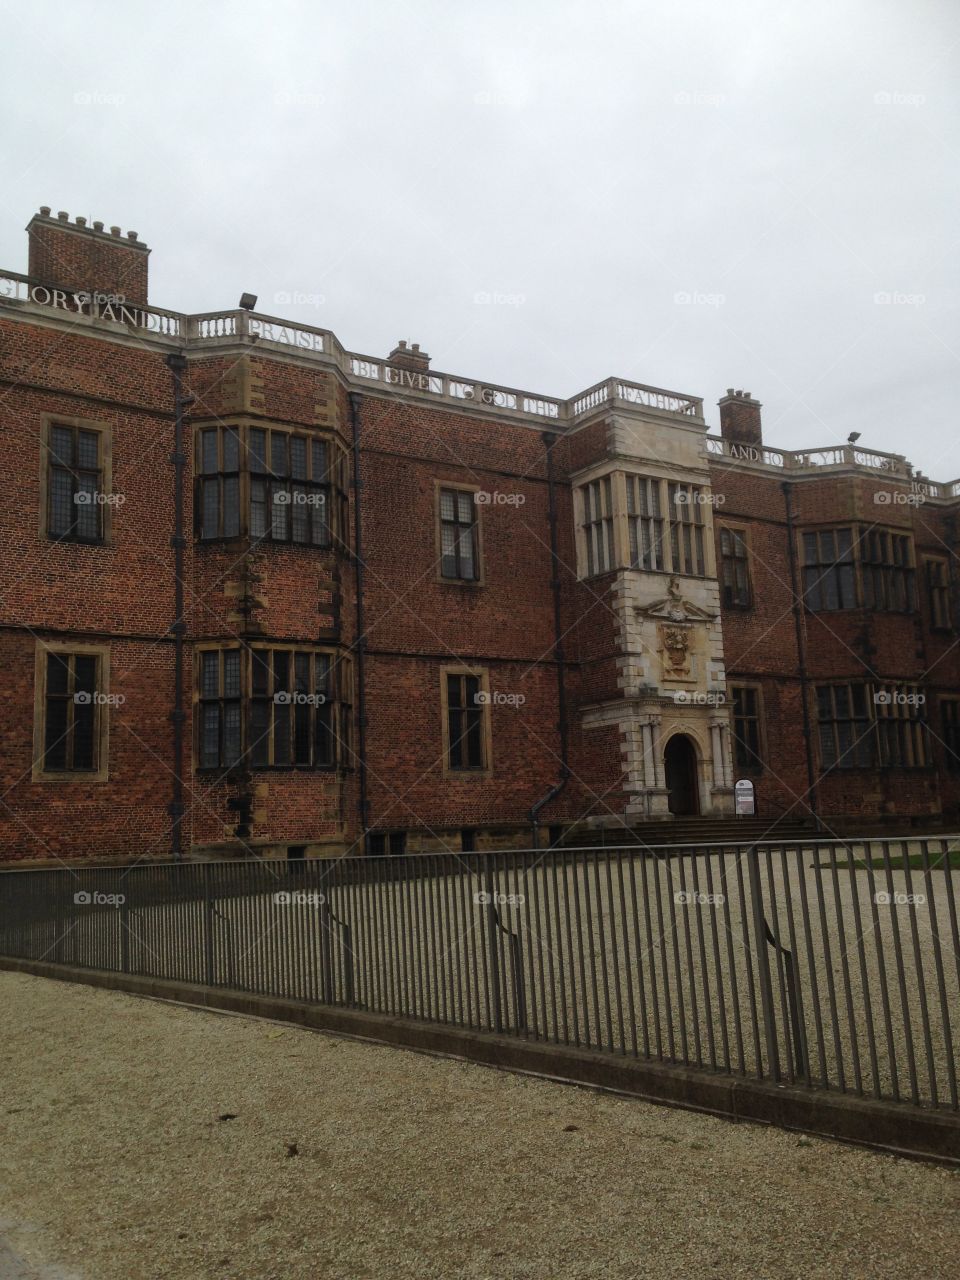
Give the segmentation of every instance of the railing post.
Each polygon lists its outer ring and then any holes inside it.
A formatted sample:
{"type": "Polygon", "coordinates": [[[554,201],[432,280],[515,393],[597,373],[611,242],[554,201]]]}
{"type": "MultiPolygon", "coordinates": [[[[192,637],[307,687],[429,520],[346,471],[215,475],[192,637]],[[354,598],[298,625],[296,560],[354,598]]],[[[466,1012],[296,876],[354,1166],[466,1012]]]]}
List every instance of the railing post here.
{"type": "Polygon", "coordinates": [[[781,1078],[772,984],[767,946],[767,934],[759,866],[760,851],[753,849],[747,855],[748,878],[753,920],[754,946],[756,957],[761,1000],[761,1007],[767,1051],[768,1068],[771,1079],[775,1082],[781,1078]]]}
{"type": "Polygon", "coordinates": [[[123,898],[119,905],[120,953],[121,972],[125,974],[130,973],[130,962],[129,945],[130,933],[128,921],[129,917],[129,909],[127,905],[127,896],[123,894],[123,898]]]}
{"type": "Polygon", "coordinates": [[[213,987],[215,978],[214,955],[214,931],[215,923],[214,919],[215,905],[210,883],[212,868],[212,864],[204,863],[202,867],[203,881],[205,927],[204,932],[204,962],[205,984],[213,987]]]}
{"type": "Polygon", "coordinates": [[[491,1003],[493,1030],[499,1033],[503,1030],[500,978],[499,932],[496,905],[495,886],[490,861],[491,855],[485,855],[483,877],[486,900],[484,913],[485,917],[489,963],[489,978],[491,990],[491,1003]]]}
{"type": "Polygon", "coordinates": [[[334,991],[332,953],[332,914],[329,904],[325,901],[320,907],[318,914],[321,933],[321,986],[323,1003],[334,1004],[334,991]]]}

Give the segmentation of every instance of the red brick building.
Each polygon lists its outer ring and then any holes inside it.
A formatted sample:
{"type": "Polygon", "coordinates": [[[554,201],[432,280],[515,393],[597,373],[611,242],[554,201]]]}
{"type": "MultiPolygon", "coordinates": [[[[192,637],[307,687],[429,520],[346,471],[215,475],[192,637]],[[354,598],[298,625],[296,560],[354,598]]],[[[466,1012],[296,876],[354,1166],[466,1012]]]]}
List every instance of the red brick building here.
{"type": "Polygon", "coordinates": [[[763,444],[758,402],[733,390],[720,399],[721,436],[708,435],[699,398],[612,378],[567,401],[437,372],[417,345],[400,344],[386,359],[345,352],[333,333],[261,315],[246,296],[238,309],[191,317],[148,304],[146,247],[136,235],[44,209],[30,221],[28,273],[0,272],[0,456],[7,481],[0,588],[0,857],[7,860],[156,857],[486,847],[570,827],[672,822],[676,816],[733,814],[735,780],[752,779],[761,816],[819,814],[827,824],[956,821],[960,804],[960,695],[955,570],[960,487],[919,477],[904,458],[843,445],[798,455],[763,444]]]}

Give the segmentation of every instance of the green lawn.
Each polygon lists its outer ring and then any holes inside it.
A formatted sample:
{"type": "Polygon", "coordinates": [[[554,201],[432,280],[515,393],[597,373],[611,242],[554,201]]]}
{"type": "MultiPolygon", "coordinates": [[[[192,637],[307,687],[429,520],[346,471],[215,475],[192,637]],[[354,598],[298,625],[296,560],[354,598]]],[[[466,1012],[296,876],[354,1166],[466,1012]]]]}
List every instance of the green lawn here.
{"type": "MultiPolygon", "coordinates": [[[[929,865],[931,870],[940,870],[949,865],[950,869],[960,870],[960,848],[953,848],[942,854],[929,855],[929,865]]],[[[892,871],[901,871],[908,868],[912,871],[923,871],[924,867],[921,855],[914,854],[905,859],[900,855],[891,855],[889,864],[892,871]]],[[[875,857],[869,862],[874,870],[883,870],[887,867],[884,859],[875,857]]],[[[859,869],[866,869],[868,864],[862,860],[857,860],[854,865],[859,869]]]]}

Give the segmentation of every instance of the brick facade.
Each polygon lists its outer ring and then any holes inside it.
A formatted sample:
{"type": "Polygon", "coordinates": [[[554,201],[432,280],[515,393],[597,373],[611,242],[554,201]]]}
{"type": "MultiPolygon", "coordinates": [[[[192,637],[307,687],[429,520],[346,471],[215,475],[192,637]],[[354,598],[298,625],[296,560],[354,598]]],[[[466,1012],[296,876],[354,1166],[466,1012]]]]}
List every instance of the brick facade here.
{"type": "Polygon", "coordinates": [[[665,820],[689,806],[702,814],[731,815],[736,777],[753,777],[761,816],[818,812],[826,821],[939,820],[960,813],[960,777],[941,703],[960,694],[954,603],[957,487],[924,481],[903,459],[842,446],[811,458],[764,446],[758,401],[732,389],[720,400],[721,436],[709,438],[698,399],[612,379],[566,402],[432,372],[427,354],[404,344],[378,363],[346,353],[332,333],[273,322],[245,310],[193,318],[148,307],[146,246],[136,237],[40,212],[30,223],[29,274],[0,273],[0,455],[12,498],[0,508],[4,554],[0,561],[0,859],[26,862],[171,856],[176,775],[183,780],[182,852],[195,857],[295,850],[314,856],[364,848],[365,831],[412,850],[529,842],[534,808],[542,828],[665,820]],[[916,609],[798,607],[806,532],[839,528],[907,533],[916,609]],[[843,683],[922,693],[926,755],[903,766],[832,767],[821,758],[818,688],[843,683]],[[277,516],[274,479],[270,528],[302,531],[288,542],[256,536],[257,442],[268,429],[290,459],[290,492],[307,500],[290,439],[327,446],[322,507],[330,539],[295,506],[277,516]],[[97,443],[99,535],[84,541],[51,529],[52,492],[65,480],[51,432],[60,427],[97,443]],[[479,555],[478,578],[457,582],[442,575],[441,491],[468,495],[479,555]],[[475,677],[484,691],[475,768],[451,764],[448,675],[475,677]],[[100,654],[96,714],[53,707],[62,666],[49,652],[100,654]],[[309,711],[262,694],[258,672],[296,680],[328,663],[331,683],[309,711]],[[739,685],[757,690],[763,764],[742,764],[731,696],[739,685]],[[750,602],[724,602],[723,529],[742,535],[747,551],[750,602]],[[186,357],[183,466],[177,465],[172,355],[186,357]],[[944,565],[948,617],[931,617],[924,558],[944,565]],[[659,503],[658,546],[644,565],[642,503],[659,503]],[[182,470],[182,616],[176,616],[177,478],[182,470]],[[174,755],[178,628],[182,644],[183,752],[174,755]],[[56,714],[82,768],[54,768],[56,714]],[[212,654],[222,654],[216,710],[211,709],[212,654]],[[83,756],[90,733],[105,734],[102,758],[83,756]],[[205,443],[217,440],[217,464],[204,471],[205,443]],[[566,695],[565,733],[561,731],[558,682],[566,695]]]}

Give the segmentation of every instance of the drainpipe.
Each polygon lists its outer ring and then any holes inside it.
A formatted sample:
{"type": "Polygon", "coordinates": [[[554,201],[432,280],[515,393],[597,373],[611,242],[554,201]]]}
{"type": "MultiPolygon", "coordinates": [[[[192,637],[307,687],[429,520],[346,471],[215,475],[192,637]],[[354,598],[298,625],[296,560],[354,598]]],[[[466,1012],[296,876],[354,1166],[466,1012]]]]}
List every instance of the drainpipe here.
{"type": "Polygon", "coordinates": [[[809,806],[819,830],[821,826],[816,776],[812,746],[812,730],[810,720],[808,701],[809,680],[806,663],[805,635],[802,620],[802,607],[796,551],[795,530],[792,505],[792,485],[787,481],[783,481],[781,487],[784,495],[788,541],[788,554],[792,592],[794,599],[793,608],[798,664],[798,671],[801,693],[803,730],[808,786],[809,806]]]}
{"type": "Polygon", "coordinates": [[[361,425],[360,414],[361,394],[351,391],[349,398],[352,435],[354,486],[354,552],[356,603],[356,639],[353,647],[356,655],[357,687],[357,703],[358,811],[360,831],[364,853],[369,850],[369,803],[367,794],[365,657],[367,644],[365,630],[363,587],[364,577],[364,565],[362,549],[360,439],[361,425]]]}
{"type": "Polygon", "coordinates": [[[174,550],[175,590],[174,619],[170,628],[175,642],[174,705],[170,717],[173,729],[172,799],[168,809],[171,820],[171,851],[174,861],[181,861],[183,854],[182,824],[184,815],[182,763],[185,715],[184,706],[184,641],[186,626],[184,619],[184,556],[186,543],[183,526],[184,486],[187,459],[184,449],[184,411],[196,400],[194,395],[183,390],[183,375],[187,367],[185,355],[174,352],[167,357],[166,362],[171,371],[174,391],[175,427],[174,451],[170,459],[174,468],[174,532],[170,542],[174,550]]]}
{"type": "Polygon", "coordinates": [[[557,438],[554,433],[544,432],[542,436],[546,449],[551,560],[551,586],[553,597],[554,629],[554,642],[553,651],[557,674],[558,727],[560,742],[560,761],[559,780],[533,806],[530,812],[533,848],[539,848],[539,816],[544,807],[559,795],[564,788],[571,774],[568,761],[568,732],[565,681],[564,654],[562,639],[560,560],[559,556],[553,451],[557,438]]]}

